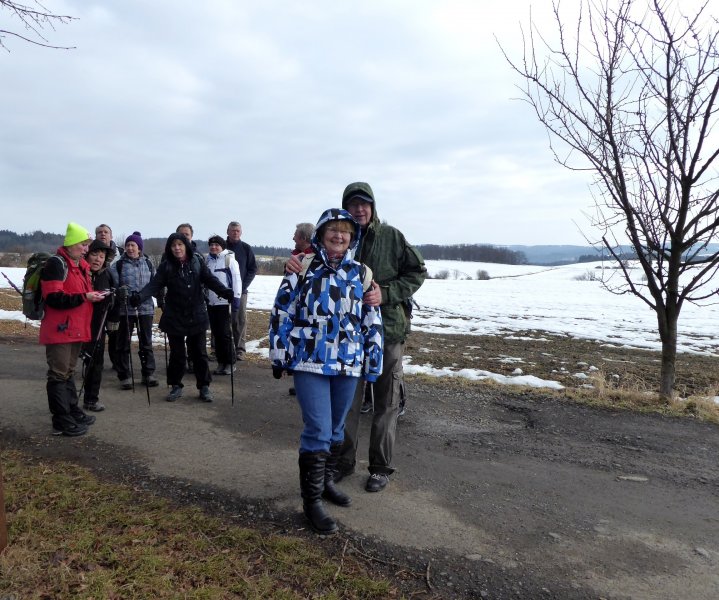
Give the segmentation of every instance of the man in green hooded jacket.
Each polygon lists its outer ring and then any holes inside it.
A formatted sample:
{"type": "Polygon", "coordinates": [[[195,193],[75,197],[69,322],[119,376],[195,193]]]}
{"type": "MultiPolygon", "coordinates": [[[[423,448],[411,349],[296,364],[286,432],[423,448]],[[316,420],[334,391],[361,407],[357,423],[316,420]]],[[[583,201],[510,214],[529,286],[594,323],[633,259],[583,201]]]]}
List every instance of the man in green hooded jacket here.
{"type": "MultiPolygon", "coordinates": [[[[382,374],[374,384],[374,409],[369,446],[369,476],[365,488],[369,492],[379,492],[385,488],[393,471],[392,458],[400,406],[402,378],[402,361],[405,343],[410,327],[408,301],[424,282],[427,272],[421,255],[405,238],[399,230],[379,221],[373,190],[367,182],[354,182],[345,187],[342,199],[342,208],[346,209],[360,225],[362,234],[355,259],[369,266],[373,273],[373,287],[365,295],[365,302],[371,305],[380,305],[384,329],[384,353],[382,374]]],[[[364,395],[364,385],[358,385],[352,406],[345,422],[345,438],[338,457],[336,481],[355,471],[360,411],[364,395]]],[[[288,269],[298,271],[300,263],[293,257],[288,264],[288,269]]]]}

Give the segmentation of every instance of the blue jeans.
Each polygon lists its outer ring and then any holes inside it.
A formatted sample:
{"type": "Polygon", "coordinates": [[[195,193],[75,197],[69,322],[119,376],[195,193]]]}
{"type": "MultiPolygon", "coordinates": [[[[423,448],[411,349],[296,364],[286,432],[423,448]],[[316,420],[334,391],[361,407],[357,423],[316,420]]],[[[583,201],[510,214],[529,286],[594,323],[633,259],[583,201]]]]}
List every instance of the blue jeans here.
{"type": "Polygon", "coordinates": [[[304,429],[300,437],[300,453],[313,452],[329,452],[331,444],[343,442],[344,437],[344,427],[347,414],[351,406],[356,387],[359,379],[355,377],[339,376],[327,376],[311,373],[296,371],[294,375],[294,384],[304,423],[304,429]]]}

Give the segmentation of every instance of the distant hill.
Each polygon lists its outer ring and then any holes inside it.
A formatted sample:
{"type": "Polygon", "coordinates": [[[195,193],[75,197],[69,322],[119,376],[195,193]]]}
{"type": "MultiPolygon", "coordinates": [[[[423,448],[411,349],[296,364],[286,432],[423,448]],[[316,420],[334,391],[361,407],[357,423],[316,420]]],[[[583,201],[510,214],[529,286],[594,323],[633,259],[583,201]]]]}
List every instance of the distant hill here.
{"type": "MultiPolygon", "coordinates": [[[[526,257],[528,263],[538,265],[560,265],[602,259],[602,251],[590,246],[568,245],[509,245],[505,247],[516,252],[522,252],[526,257]]],[[[634,254],[634,250],[630,245],[620,247],[621,252],[630,255],[634,254]]],[[[718,252],[719,244],[708,244],[707,253],[718,252]]],[[[604,254],[608,254],[605,249],[604,254]]]]}
{"type": "Polygon", "coordinates": [[[516,252],[522,252],[526,257],[528,264],[545,265],[550,265],[567,264],[579,262],[580,257],[589,255],[596,256],[597,260],[601,259],[601,252],[590,246],[568,245],[508,245],[507,248],[516,252]]]}

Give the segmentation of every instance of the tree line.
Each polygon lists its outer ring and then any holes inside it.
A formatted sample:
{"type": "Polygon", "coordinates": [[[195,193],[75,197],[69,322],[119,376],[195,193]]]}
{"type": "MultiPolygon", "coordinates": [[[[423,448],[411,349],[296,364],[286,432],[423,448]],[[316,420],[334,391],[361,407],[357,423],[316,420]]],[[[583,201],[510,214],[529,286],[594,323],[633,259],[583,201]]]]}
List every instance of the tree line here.
{"type": "Polygon", "coordinates": [[[416,246],[425,260],[454,260],[518,265],[527,264],[528,260],[524,252],[511,250],[507,248],[489,245],[475,244],[467,244],[445,245],[426,244],[416,246]]]}
{"type": "MultiPolygon", "coordinates": [[[[470,244],[444,245],[427,244],[417,246],[423,257],[429,260],[451,260],[509,264],[527,264],[527,258],[523,252],[490,245],[470,244]]],[[[29,233],[18,234],[9,230],[0,230],[0,252],[26,254],[40,251],[53,252],[62,244],[64,236],[60,234],[45,232],[39,230],[29,233]]],[[[286,257],[292,252],[290,248],[273,246],[253,245],[253,250],[257,256],[286,257]]],[[[161,254],[164,250],[166,238],[144,238],[145,252],[149,254],[161,254]]],[[[194,240],[199,250],[204,253],[208,251],[207,242],[203,240],[194,240]]]]}

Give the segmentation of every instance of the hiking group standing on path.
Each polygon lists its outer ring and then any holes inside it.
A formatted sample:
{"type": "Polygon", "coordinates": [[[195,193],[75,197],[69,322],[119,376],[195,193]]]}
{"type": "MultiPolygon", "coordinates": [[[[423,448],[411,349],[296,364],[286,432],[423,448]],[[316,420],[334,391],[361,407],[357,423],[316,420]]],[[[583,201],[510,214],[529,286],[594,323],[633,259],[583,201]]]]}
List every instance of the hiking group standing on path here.
{"type": "MultiPolygon", "coordinates": [[[[352,502],[335,484],[354,471],[357,461],[358,425],[366,384],[373,384],[374,398],[366,492],[379,492],[386,487],[394,470],[392,462],[403,385],[402,358],[410,324],[411,298],[427,277],[423,259],[398,229],[379,221],[373,189],[365,182],[348,184],[342,196],[342,207],[325,210],[318,221],[309,246],[296,238],[307,237],[306,224],[298,225],[294,242],[305,249],[290,256],[271,312],[269,328],[270,358],[274,377],[294,374],[294,387],[304,424],[299,447],[300,488],[305,515],[314,531],[325,534],[338,530],[335,522],[323,508],[322,498],[343,507],[352,502]]],[[[248,288],[257,271],[253,250],[242,238],[241,224],[230,221],[226,240],[212,235],[206,259],[193,247],[191,225],[183,224],[167,240],[158,268],[143,254],[144,244],[139,230],[127,237],[122,251],[115,246],[109,225],[98,225],[94,242],[85,227],[69,222],[62,247],[42,265],[40,296],[46,313],[40,324],[40,343],[46,346],[48,401],[55,435],[77,436],[85,434],[96,418],[80,409],[74,371],[82,353],[85,411],[103,412],[99,396],[106,333],[110,356],[122,389],[133,389],[134,377],[129,344],[137,327],[142,384],[148,389],[158,385],[152,339],[155,298],[162,314],[158,325],[169,343],[170,355],[167,367],[168,402],[183,396],[183,375],[192,369],[201,401],[212,402],[206,333],[210,328],[219,366],[214,375],[233,375],[236,363],[246,353],[246,312],[248,288]]]]}

